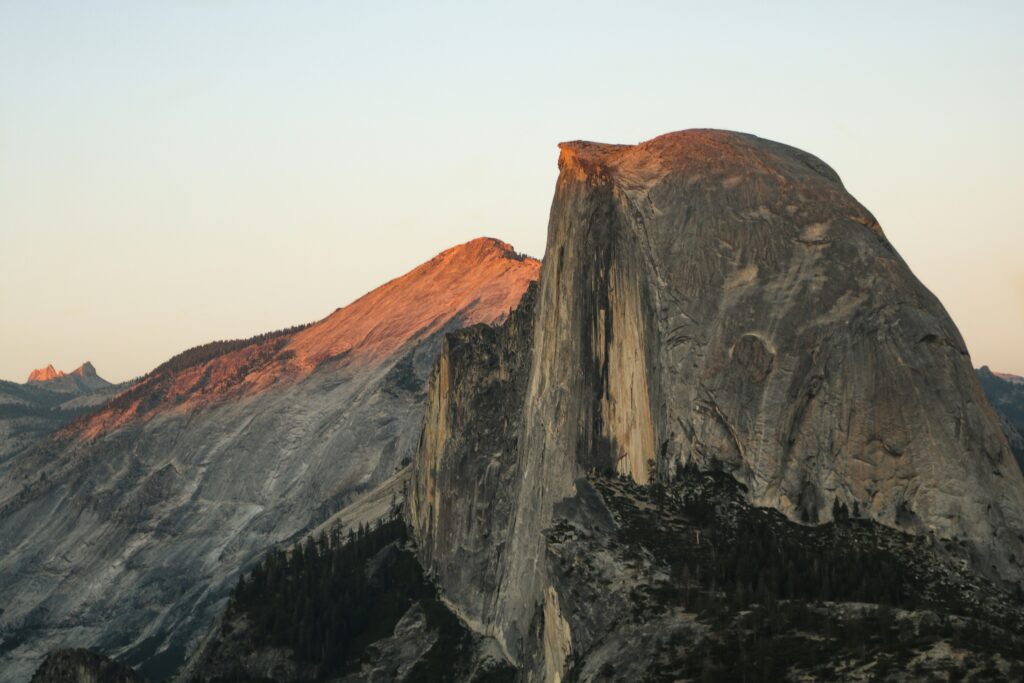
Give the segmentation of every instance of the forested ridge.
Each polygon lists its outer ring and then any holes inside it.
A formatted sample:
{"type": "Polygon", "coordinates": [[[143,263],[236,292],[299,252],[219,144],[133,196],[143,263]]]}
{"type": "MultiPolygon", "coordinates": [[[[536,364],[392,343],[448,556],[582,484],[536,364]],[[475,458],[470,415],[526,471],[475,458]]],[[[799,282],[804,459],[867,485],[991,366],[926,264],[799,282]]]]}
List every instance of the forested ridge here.
{"type": "MultiPolygon", "coordinates": [[[[649,680],[778,681],[802,672],[819,680],[836,680],[860,666],[871,666],[874,681],[919,666],[911,679],[932,680],[933,671],[922,667],[919,654],[943,643],[970,653],[959,665],[949,665],[941,680],[965,680],[1003,680],[1000,667],[1023,675],[1024,596],[1019,588],[1009,592],[955,566],[961,550],[953,540],[937,543],[885,527],[836,501],[831,522],[817,525],[796,524],[774,510],[754,507],[743,499],[743,486],[725,473],[701,472],[691,467],[680,470],[674,480],[642,487],[614,475],[591,478],[617,520],[616,544],[629,562],[654,561],[669,578],[639,586],[630,593],[634,620],[645,621],[676,607],[694,615],[708,629],[706,637],[689,641],[674,633],[664,645],[649,680]]],[[[579,543],[580,529],[563,522],[548,533],[555,544],[579,543]]],[[[608,666],[603,674],[614,680],[614,667],[608,666]]],[[[586,583],[601,582],[600,577],[587,577],[586,583]]]]}
{"type": "MultiPolygon", "coordinates": [[[[98,408],[76,419],[71,426],[79,425],[97,411],[126,411],[134,409],[137,414],[160,405],[177,374],[230,353],[250,347],[257,347],[257,352],[250,359],[235,370],[233,383],[239,382],[251,371],[277,357],[283,347],[293,335],[310,326],[306,324],[257,335],[246,339],[216,341],[193,347],[172,357],[147,374],[130,382],[131,387],[98,408]]],[[[206,383],[208,372],[193,386],[193,390],[202,390],[206,383]]]]}
{"type": "Polygon", "coordinates": [[[249,574],[241,578],[232,595],[228,613],[243,613],[250,622],[257,637],[255,645],[290,648],[297,659],[318,664],[322,676],[341,672],[354,663],[371,643],[390,634],[398,621],[415,600],[433,597],[433,590],[424,580],[418,561],[402,544],[409,539],[404,522],[396,515],[371,528],[365,526],[343,533],[339,530],[308,539],[290,551],[274,550],[249,574]]]}

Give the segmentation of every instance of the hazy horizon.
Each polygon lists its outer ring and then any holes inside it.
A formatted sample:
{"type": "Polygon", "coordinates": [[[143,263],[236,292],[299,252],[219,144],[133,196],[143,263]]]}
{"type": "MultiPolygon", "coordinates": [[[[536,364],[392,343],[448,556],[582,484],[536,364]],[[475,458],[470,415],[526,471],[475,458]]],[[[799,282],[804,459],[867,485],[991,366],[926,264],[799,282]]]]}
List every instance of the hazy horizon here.
{"type": "Polygon", "coordinates": [[[852,194],[877,217],[892,244],[949,311],[968,344],[974,365],[1024,375],[1024,233],[1015,202],[1024,174],[1018,160],[1024,155],[1024,51],[1017,35],[1024,9],[1016,3],[990,3],[983,9],[940,3],[870,4],[836,9],[793,5],[718,8],[672,3],[489,6],[458,2],[439,9],[410,4],[352,7],[332,3],[210,2],[186,0],[144,6],[128,2],[5,2],[0,10],[0,152],[1,378],[23,383],[32,369],[51,364],[67,373],[89,359],[112,382],[139,376],[186,347],[315,321],[451,246],[486,234],[542,257],[559,142],[573,138],[633,144],[677,129],[706,127],[740,130],[805,149],[835,168],[852,194]]]}

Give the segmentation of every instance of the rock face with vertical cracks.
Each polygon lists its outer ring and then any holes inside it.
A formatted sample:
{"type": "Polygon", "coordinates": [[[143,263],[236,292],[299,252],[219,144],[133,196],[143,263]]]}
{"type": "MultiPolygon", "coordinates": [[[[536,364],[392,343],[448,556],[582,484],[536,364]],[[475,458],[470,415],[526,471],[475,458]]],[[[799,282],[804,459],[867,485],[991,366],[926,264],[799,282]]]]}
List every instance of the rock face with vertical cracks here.
{"type": "Polygon", "coordinates": [[[751,135],[699,129],[669,134],[635,146],[564,143],[538,291],[504,329],[472,329],[449,340],[433,376],[424,432],[414,469],[409,512],[425,560],[450,604],[469,624],[500,641],[511,661],[554,679],[573,643],[546,565],[543,535],[557,502],[590,494],[577,490],[580,472],[612,469],[640,483],[673,477],[680,463],[727,471],[745,486],[750,503],[776,508],[797,523],[828,522],[835,499],[882,523],[913,533],[966,541],[977,571],[994,578],[1020,580],[1024,551],[1024,480],[975,377],[963,339],[937,299],[915,278],[870,213],[847,193],[835,171],[808,153],[751,135]]]}

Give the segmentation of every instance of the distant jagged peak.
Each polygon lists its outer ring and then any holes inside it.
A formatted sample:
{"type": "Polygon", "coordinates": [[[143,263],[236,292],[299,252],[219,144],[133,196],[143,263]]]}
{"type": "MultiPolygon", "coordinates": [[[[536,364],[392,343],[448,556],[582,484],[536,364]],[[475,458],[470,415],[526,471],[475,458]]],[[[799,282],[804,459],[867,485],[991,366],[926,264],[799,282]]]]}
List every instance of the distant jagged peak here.
{"type": "Polygon", "coordinates": [[[87,361],[70,373],[66,373],[57,369],[51,364],[44,368],[34,370],[30,373],[27,383],[50,392],[61,394],[89,394],[93,392],[110,386],[109,382],[98,375],[95,367],[92,363],[87,361]]]}
{"type": "Polygon", "coordinates": [[[54,380],[66,376],[63,371],[56,370],[52,364],[48,364],[45,368],[40,368],[32,370],[28,378],[27,382],[45,382],[54,380]]]}
{"type": "Polygon", "coordinates": [[[98,376],[94,365],[89,361],[87,361],[69,374],[80,377],[96,377],[98,376]]]}

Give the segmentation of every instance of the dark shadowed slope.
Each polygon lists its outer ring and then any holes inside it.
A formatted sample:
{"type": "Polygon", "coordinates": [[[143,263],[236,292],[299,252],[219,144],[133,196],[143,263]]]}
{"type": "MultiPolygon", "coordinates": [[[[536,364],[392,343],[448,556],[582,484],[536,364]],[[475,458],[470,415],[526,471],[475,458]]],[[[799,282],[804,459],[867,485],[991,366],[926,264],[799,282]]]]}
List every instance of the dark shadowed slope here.
{"type": "Polygon", "coordinates": [[[31,679],[31,683],[145,683],[143,678],[136,673],[131,668],[89,651],[77,649],[55,651],[45,659],[31,679]]]}
{"type": "Polygon", "coordinates": [[[992,372],[986,365],[976,371],[980,382],[987,397],[998,414],[1005,433],[1019,464],[1024,470],[1024,378],[1004,373],[992,372]]]}

